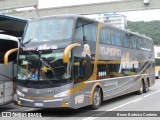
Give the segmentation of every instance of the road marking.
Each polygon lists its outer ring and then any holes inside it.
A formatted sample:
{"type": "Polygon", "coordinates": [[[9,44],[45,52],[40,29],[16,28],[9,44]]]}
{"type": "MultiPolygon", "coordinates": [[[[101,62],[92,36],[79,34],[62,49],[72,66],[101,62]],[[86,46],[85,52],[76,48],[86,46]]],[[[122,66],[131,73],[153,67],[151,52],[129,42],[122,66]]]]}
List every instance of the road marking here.
{"type": "Polygon", "coordinates": [[[147,95],[143,96],[145,98],[152,95],[160,92],[160,90],[158,91],[156,91],[147,95]]]}
{"type": "MultiPolygon", "coordinates": [[[[105,111],[105,112],[100,113],[95,116],[97,116],[104,113],[108,111],[113,111],[114,110],[122,107],[132,103],[137,102],[143,99],[144,98],[140,98],[136,99],[127,103],[123,104],[113,108],[106,110],[105,111]]],[[[82,120],[93,120],[99,118],[97,117],[88,117],[84,119],[82,120]]]]}
{"type": "MultiPolygon", "coordinates": [[[[160,92],[160,90],[156,91],[147,95],[143,96],[139,98],[129,102],[118,106],[107,110],[104,110],[106,111],[98,114],[95,115],[97,116],[104,113],[108,111],[112,111],[125,106],[130,104],[133,103],[137,102],[145,98],[160,92]]],[[[84,119],[81,120],[94,120],[98,118],[99,117],[88,117],[84,119]]]]}
{"type": "Polygon", "coordinates": [[[82,120],[93,120],[99,117],[88,117],[82,120]]]}
{"type": "Polygon", "coordinates": [[[105,111],[113,111],[114,110],[122,107],[132,103],[137,102],[143,99],[144,98],[140,98],[136,99],[127,103],[120,105],[111,109],[105,111]]]}

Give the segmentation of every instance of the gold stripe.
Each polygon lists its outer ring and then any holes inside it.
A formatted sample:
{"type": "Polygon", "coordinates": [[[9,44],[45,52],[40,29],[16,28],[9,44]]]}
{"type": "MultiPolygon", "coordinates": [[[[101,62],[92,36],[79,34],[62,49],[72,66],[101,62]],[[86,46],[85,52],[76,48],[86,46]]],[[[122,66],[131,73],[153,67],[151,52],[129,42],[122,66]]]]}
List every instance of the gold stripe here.
{"type": "Polygon", "coordinates": [[[38,100],[45,99],[53,99],[55,97],[51,96],[25,96],[26,99],[34,99],[38,100]]]}

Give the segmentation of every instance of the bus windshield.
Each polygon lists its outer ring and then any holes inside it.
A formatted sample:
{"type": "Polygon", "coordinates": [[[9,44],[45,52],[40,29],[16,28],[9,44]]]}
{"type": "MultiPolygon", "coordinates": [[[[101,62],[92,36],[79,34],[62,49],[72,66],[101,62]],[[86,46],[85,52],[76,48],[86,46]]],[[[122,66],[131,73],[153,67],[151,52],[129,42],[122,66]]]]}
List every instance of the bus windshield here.
{"type": "Polygon", "coordinates": [[[47,19],[42,19],[29,22],[23,39],[23,43],[25,43],[29,41],[32,42],[37,42],[52,41],[68,39],[72,37],[72,35],[74,19],[70,18],[45,18],[47,19]]]}
{"type": "Polygon", "coordinates": [[[28,80],[35,81],[52,80],[59,80],[66,79],[70,78],[70,71],[69,64],[64,64],[63,61],[63,54],[62,52],[50,53],[34,54],[30,52],[23,52],[23,55],[20,54],[19,58],[18,69],[18,80],[28,80]]]}

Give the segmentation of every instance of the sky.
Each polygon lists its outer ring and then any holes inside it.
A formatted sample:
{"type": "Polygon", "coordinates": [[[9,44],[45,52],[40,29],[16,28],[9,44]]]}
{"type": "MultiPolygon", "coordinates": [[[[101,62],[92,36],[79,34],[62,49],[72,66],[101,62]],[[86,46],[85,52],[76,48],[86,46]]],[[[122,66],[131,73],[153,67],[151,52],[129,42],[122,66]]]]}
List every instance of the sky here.
{"type": "MultiPolygon", "coordinates": [[[[81,4],[96,3],[100,2],[104,2],[109,1],[107,2],[114,1],[120,1],[118,0],[39,0],[39,8],[55,7],[64,6],[76,5],[81,4]]],[[[160,10],[160,9],[158,10],[148,10],[140,11],[124,12],[119,13],[117,14],[122,14],[126,16],[127,16],[127,20],[132,21],[145,21],[160,20],[160,14],[159,16],[160,10]]]]}

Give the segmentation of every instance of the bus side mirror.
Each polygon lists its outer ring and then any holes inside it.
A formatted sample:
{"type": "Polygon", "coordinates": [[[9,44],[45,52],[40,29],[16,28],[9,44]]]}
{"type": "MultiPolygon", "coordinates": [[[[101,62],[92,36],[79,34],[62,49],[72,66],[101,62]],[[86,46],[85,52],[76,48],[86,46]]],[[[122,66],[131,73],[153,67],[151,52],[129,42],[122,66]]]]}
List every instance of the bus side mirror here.
{"type": "Polygon", "coordinates": [[[75,44],[68,45],[64,51],[63,58],[63,63],[68,63],[69,61],[69,54],[73,48],[80,46],[82,45],[78,43],[73,43],[75,44]]]}
{"type": "Polygon", "coordinates": [[[7,65],[8,65],[8,61],[9,55],[13,53],[18,51],[19,49],[20,48],[15,48],[13,49],[12,49],[6,52],[4,56],[4,64],[7,65]]]}

